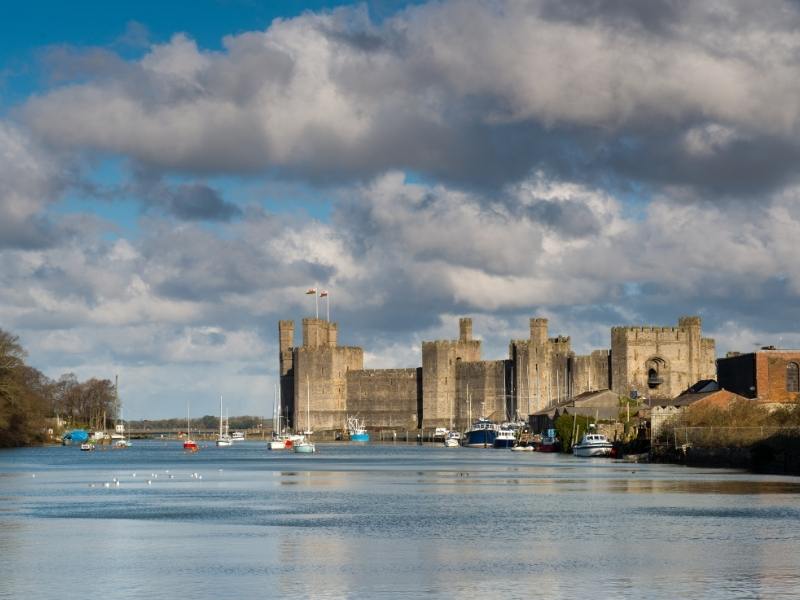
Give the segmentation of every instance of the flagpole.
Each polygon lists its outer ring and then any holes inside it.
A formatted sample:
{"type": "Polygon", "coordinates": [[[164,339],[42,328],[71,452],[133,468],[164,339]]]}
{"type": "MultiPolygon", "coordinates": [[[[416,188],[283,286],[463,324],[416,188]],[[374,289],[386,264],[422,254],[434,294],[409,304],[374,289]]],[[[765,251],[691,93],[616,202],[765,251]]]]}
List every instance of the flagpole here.
{"type": "Polygon", "coordinates": [[[315,299],[315,318],[319,320],[318,300],[318,295],[316,291],[318,288],[316,282],[315,285],[315,291],[314,295],[315,299]]]}
{"type": "Polygon", "coordinates": [[[326,311],[327,321],[330,322],[330,293],[329,291],[326,297],[326,311]]]}

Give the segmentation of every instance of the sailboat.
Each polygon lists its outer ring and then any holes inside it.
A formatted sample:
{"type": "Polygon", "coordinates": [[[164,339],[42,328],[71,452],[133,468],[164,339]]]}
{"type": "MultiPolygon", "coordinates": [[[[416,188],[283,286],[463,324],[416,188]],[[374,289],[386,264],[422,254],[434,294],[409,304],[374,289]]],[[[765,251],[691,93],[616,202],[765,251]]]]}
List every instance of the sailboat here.
{"type": "Polygon", "coordinates": [[[220,413],[219,432],[218,437],[216,441],[216,446],[221,447],[226,447],[232,445],[232,441],[231,437],[228,432],[228,422],[227,415],[223,420],[222,409],[222,395],[220,395],[220,413]]]}
{"type": "MultiPolygon", "coordinates": [[[[293,449],[295,453],[313,453],[316,451],[314,443],[307,437],[302,440],[293,444],[293,449]]],[[[307,376],[307,407],[306,430],[303,432],[305,436],[309,436],[314,433],[310,428],[310,384],[307,376]]]]}
{"type": "Polygon", "coordinates": [[[121,437],[114,442],[114,448],[121,449],[129,448],[131,445],[130,441],[127,438],[125,432],[125,425],[124,418],[122,414],[122,410],[120,408],[120,425],[116,428],[121,437]]]}
{"type": "Polygon", "coordinates": [[[287,436],[283,434],[280,423],[281,417],[280,418],[281,412],[280,400],[278,394],[278,388],[276,383],[275,388],[275,396],[273,406],[273,429],[272,438],[267,444],[267,448],[270,450],[283,450],[292,445],[291,441],[287,446],[287,436]]]}
{"type": "Polygon", "coordinates": [[[190,405],[187,401],[187,436],[183,443],[183,447],[185,451],[195,452],[199,450],[199,446],[195,441],[191,439],[190,430],[190,405]]]}

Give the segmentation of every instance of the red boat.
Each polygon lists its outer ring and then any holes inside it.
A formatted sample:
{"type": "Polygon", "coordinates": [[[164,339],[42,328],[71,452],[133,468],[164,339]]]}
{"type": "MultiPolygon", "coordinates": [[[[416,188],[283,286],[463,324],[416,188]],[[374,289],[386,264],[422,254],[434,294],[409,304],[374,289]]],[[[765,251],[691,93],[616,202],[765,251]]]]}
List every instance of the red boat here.
{"type": "Polygon", "coordinates": [[[199,447],[197,443],[191,439],[190,432],[190,427],[189,404],[187,401],[187,427],[186,438],[183,443],[183,447],[185,451],[194,452],[198,451],[199,447]]]}
{"type": "Polygon", "coordinates": [[[538,452],[558,452],[561,448],[561,444],[554,429],[550,429],[545,433],[547,434],[542,436],[541,441],[537,448],[538,452]]]}

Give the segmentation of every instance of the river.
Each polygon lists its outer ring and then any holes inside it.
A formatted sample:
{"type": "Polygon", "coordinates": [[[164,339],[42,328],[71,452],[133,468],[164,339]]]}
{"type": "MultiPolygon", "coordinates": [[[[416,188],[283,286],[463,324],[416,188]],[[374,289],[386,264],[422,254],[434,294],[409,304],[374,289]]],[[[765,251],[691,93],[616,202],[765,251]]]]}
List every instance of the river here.
{"type": "Polygon", "coordinates": [[[75,446],[0,450],[0,599],[79,598],[127,599],[152,598],[499,598],[795,598],[800,592],[800,478],[664,465],[625,464],[607,459],[580,459],[562,455],[393,444],[319,444],[316,456],[267,451],[264,442],[246,441],[225,449],[206,445],[197,454],[184,454],[178,441],[135,441],[131,449],[82,452],[75,446]]]}

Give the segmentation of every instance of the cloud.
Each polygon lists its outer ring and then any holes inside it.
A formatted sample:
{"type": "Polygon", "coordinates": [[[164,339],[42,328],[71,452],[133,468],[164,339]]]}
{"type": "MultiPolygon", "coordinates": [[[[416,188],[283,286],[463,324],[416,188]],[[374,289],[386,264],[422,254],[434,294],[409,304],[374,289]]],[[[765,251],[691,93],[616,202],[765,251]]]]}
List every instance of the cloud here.
{"type": "Polygon", "coordinates": [[[0,121],[0,248],[41,248],[55,244],[66,233],[43,214],[45,207],[56,200],[65,186],[65,178],[58,162],[32,140],[25,131],[7,122],[0,121]]]}
{"type": "Polygon", "coordinates": [[[28,101],[23,111],[29,125],[50,144],[124,154],[152,168],[197,173],[242,173],[272,170],[288,176],[325,181],[371,177],[391,169],[409,169],[462,184],[500,186],[523,179],[534,168],[544,168],[569,179],[631,178],[655,185],[678,184],[712,188],[734,196],[741,188],[743,176],[726,186],[726,173],[741,173],[740,166],[766,152],[771,158],[758,164],[746,193],[767,192],[794,178],[798,157],[797,131],[800,120],[800,85],[796,76],[798,42],[794,34],[800,11],[795,4],[775,1],[764,5],[659,2],[647,3],[480,2],[476,0],[434,3],[411,7],[375,24],[363,8],[345,8],[274,21],[267,30],[227,36],[222,51],[205,51],[184,34],[175,35],[168,43],[152,45],[144,57],[88,81],[61,86],[28,101]]]}

